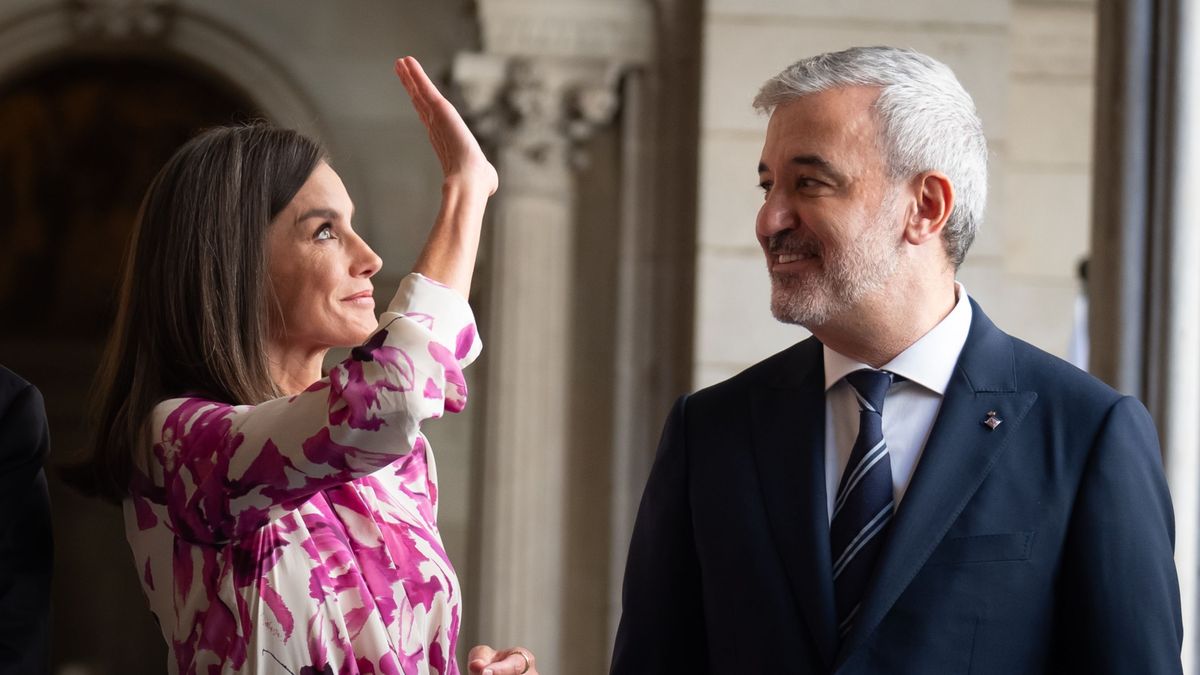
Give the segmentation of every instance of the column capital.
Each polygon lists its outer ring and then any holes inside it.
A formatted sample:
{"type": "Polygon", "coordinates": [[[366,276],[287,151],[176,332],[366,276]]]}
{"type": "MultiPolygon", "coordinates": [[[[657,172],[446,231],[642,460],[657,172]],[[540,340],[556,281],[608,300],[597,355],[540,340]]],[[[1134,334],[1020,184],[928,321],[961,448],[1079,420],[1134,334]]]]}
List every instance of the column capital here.
{"type": "Polygon", "coordinates": [[[610,121],[619,105],[619,83],[624,64],[608,59],[500,55],[485,53],[461,53],[456,56],[453,68],[453,78],[461,93],[466,115],[472,119],[476,133],[494,142],[505,157],[507,174],[513,175],[514,163],[544,179],[548,172],[567,179],[563,169],[586,161],[586,156],[575,146],[610,121]]]}
{"type": "Polygon", "coordinates": [[[453,79],[463,95],[464,110],[477,134],[495,143],[505,159],[508,176],[523,175],[527,169],[538,180],[567,180],[570,174],[562,169],[586,163],[586,157],[576,146],[611,120],[619,105],[620,77],[625,70],[648,62],[651,53],[653,18],[650,0],[478,0],[483,52],[457,54],[453,68],[453,79]]]}

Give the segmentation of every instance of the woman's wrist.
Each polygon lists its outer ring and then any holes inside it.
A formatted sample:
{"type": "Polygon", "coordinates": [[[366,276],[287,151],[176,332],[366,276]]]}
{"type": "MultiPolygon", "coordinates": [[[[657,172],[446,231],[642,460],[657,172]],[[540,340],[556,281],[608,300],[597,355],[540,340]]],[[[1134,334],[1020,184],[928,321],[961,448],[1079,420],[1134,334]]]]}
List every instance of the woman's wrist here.
{"type": "Polygon", "coordinates": [[[494,169],[489,173],[481,169],[476,171],[464,171],[444,176],[442,186],[443,200],[458,198],[472,201],[479,200],[485,202],[495,192],[496,182],[494,169]]]}
{"type": "Polygon", "coordinates": [[[412,270],[459,291],[464,297],[468,295],[477,251],[485,206],[491,190],[488,184],[478,179],[460,174],[453,174],[444,178],[442,202],[438,217],[422,252],[412,270]]]}

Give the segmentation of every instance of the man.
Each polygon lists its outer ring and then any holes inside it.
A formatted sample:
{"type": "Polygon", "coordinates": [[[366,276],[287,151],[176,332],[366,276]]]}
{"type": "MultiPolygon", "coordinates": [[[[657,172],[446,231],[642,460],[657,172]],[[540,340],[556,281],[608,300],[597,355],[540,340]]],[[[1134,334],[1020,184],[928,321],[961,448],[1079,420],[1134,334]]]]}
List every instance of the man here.
{"type": "Polygon", "coordinates": [[[43,466],[49,451],[49,439],[42,397],[35,387],[7,369],[0,366],[0,531],[0,675],[29,675],[48,672],[48,657],[52,555],[51,523],[47,486],[43,466]]]}
{"type": "Polygon", "coordinates": [[[954,277],[984,213],[987,149],[972,100],[946,66],[910,49],[870,48],[827,54],[797,62],[764,85],[754,105],[771,116],[758,170],[765,197],[756,228],[772,281],[771,307],[776,319],[805,326],[814,336],[721,383],[680,399],[670,414],[638,515],[625,577],[624,610],[614,652],[612,673],[797,673],[882,674],[1179,673],[1182,634],[1177,580],[1173,562],[1173,518],[1154,427],[1144,408],[1077,369],[997,330],[954,277]]]}

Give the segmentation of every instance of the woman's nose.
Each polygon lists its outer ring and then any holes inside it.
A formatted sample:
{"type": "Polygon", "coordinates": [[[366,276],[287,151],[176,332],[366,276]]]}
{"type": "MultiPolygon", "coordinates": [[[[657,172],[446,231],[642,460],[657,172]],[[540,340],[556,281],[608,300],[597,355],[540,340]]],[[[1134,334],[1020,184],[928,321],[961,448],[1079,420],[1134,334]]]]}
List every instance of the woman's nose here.
{"type": "Polygon", "coordinates": [[[356,276],[371,277],[378,273],[382,267],[383,261],[366,242],[360,238],[359,240],[361,249],[356,256],[354,274],[356,276]]]}

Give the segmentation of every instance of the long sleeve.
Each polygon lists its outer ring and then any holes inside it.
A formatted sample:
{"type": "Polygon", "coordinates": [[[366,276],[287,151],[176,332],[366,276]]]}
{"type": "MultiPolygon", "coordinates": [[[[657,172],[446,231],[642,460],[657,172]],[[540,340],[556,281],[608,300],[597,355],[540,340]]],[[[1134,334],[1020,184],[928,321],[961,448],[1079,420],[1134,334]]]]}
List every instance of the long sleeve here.
{"type": "Polygon", "coordinates": [[[1059,639],[1066,641],[1066,648],[1057,651],[1072,662],[1059,665],[1073,672],[1104,673],[1180,673],[1182,630],[1178,583],[1173,557],[1173,513],[1162,467],[1156,433],[1147,411],[1134,399],[1125,397],[1114,405],[1092,449],[1074,509],[1061,576],[1059,639]]]}
{"type": "Polygon", "coordinates": [[[467,390],[461,369],[473,361],[481,349],[470,307],[456,292],[416,274],[405,277],[387,311],[381,315],[379,329],[323,378],[298,395],[272,400],[256,406],[233,406],[198,398],[172,399],[155,408],[151,429],[157,436],[146,474],[135,478],[133,505],[141,527],[152,527],[155,516],[146,501],[166,504],[176,534],[190,541],[216,543],[236,539],[287,512],[319,490],[376,472],[425,442],[419,428],[422,422],[465,407],[467,390]]]}
{"type": "Polygon", "coordinates": [[[689,506],[684,397],[679,399],[668,418],[638,512],[624,578],[622,614],[615,644],[611,671],[614,675],[654,673],[704,673],[708,670],[699,563],[692,534],[691,512],[689,506]]]}

